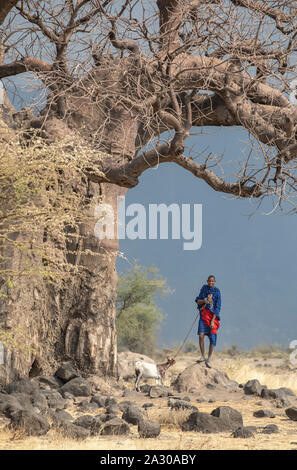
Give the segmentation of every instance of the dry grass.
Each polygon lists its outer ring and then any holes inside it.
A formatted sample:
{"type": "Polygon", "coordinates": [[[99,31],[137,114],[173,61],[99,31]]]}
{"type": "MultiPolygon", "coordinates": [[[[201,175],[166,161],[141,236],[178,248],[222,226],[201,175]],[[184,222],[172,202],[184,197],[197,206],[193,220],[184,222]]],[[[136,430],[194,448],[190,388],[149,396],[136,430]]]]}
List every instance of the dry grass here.
{"type": "Polygon", "coordinates": [[[245,383],[251,379],[258,379],[261,384],[265,385],[269,388],[275,388],[286,387],[292,389],[297,395],[297,370],[288,370],[282,371],[273,367],[256,367],[254,363],[246,360],[238,359],[236,360],[226,360],[221,369],[225,371],[230,378],[240,383],[245,383]]]}
{"type": "MultiPolygon", "coordinates": [[[[214,434],[205,434],[193,432],[182,432],[180,426],[190,414],[191,410],[181,410],[173,411],[168,408],[166,398],[153,399],[154,406],[146,411],[147,418],[161,423],[161,433],[158,438],[148,439],[139,438],[137,426],[130,426],[131,432],[129,436],[95,436],[82,441],[66,438],[58,431],[51,429],[45,436],[37,437],[28,437],[21,431],[14,432],[0,427],[0,450],[14,449],[19,450],[149,450],[202,450],[207,449],[214,450],[231,449],[256,450],[273,449],[277,450],[288,449],[297,449],[297,431],[296,422],[289,420],[286,416],[283,409],[275,409],[271,403],[264,401],[259,406],[260,397],[247,397],[249,398],[226,402],[202,403],[192,402],[201,411],[210,413],[213,409],[219,406],[230,406],[242,413],[245,426],[253,426],[262,427],[272,423],[279,427],[280,433],[267,435],[258,433],[251,438],[245,439],[234,439],[229,432],[214,434]],[[261,408],[273,409],[276,414],[276,418],[257,418],[253,416],[253,412],[261,408]]],[[[253,359],[243,358],[220,358],[218,354],[214,360],[214,365],[227,373],[231,379],[244,383],[248,380],[256,378],[263,384],[271,388],[288,387],[297,393],[297,370],[281,370],[274,365],[267,367],[257,367],[253,359]]],[[[183,369],[193,362],[193,357],[186,356],[179,358],[171,373],[171,379],[175,378],[183,369]]],[[[66,410],[76,417],[80,414],[75,406],[66,410]]],[[[143,396],[139,406],[148,401],[147,397],[143,396]]],[[[104,411],[102,408],[88,414],[98,414],[104,411]]]]}

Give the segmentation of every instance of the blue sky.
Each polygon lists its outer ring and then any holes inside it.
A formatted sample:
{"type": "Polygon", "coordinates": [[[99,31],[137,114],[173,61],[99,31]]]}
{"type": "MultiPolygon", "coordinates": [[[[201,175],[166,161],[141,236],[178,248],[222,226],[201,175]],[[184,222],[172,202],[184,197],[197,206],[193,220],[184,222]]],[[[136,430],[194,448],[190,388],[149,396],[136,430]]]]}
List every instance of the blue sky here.
{"type": "MultiPolygon", "coordinates": [[[[266,204],[250,217],[256,207],[251,201],[242,199],[233,199],[229,196],[214,191],[205,183],[183,169],[171,163],[165,163],[154,169],[148,170],[141,176],[139,185],[135,188],[128,190],[126,197],[126,206],[132,203],[141,203],[148,209],[149,203],[164,203],[168,205],[174,203],[202,204],[203,238],[201,249],[194,251],[183,251],[183,240],[120,240],[120,249],[128,261],[118,259],[117,268],[119,273],[128,268],[135,258],[143,266],[154,265],[158,267],[160,274],[167,279],[169,286],[176,291],[158,304],[166,316],[159,334],[159,346],[179,345],[186,335],[197,312],[193,301],[209,274],[215,274],[222,296],[221,326],[217,344],[217,350],[235,344],[242,348],[250,348],[262,343],[276,343],[287,348],[290,341],[297,339],[297,284],[296,242],[297,222],[296,215],[286,215],[280,211],[269,215],[264,215],[270,208],[270,204],[266,204]]],[[[211,150],[219,152],[225,151],[225,157],[230,169],[245,145],[246,133],[238,128],[209,128],[204,136],[190,137],[190,144],[195,143],[203,148],[208,144],[211,150]]],[[[197,341],[197,329],[195,325],[189,340],[197,341]]],[[[126,223],[133,218],[127,216],[126,223]]]]}

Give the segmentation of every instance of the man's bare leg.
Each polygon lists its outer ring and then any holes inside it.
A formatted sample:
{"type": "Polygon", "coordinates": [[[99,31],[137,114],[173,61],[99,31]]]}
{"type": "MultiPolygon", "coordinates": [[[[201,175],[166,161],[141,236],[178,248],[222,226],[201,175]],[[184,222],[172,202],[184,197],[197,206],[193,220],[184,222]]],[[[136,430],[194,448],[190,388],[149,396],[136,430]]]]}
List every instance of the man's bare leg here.
{"type": "Polygon", "coordinates": [[[201,354],[201,358],[197,360],[197,364],[198,363],[206,361],[205,355],[204,342],[204,334],[199,334],[199,343],[201,354]]]}
{"type": "Polygon", "coordinates": [[[210,344],[209,346],[208,359],[206,361],[206,366],[210,368],[211,368],[210,361],[210,359],[212,355],[214,349],[214,345],[210,344]]]}

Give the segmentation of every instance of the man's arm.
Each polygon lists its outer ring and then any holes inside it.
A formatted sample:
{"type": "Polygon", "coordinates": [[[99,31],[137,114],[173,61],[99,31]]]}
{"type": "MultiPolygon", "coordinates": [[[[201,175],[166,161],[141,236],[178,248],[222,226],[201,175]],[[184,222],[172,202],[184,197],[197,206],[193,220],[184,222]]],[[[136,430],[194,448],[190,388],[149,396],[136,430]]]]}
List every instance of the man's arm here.
{"type": "Polygon", "coordinates": [[[213,311],[212,311],[214,315],[213,319],[213,321],[216,316],[219,321],[220,319],[221,301],[221,296],[220,291],[218,291],[216,296],[215,297],[214,306],[213,311]]]}
{"type": "Polygon", "coordinates": [[[206,295],[204,286],[202,286],[202,287],[199,294],[196,298],[195,301],[198,305],[198,306],[200,305],[204,305],[206,303],[205,299],[206,295]]]}

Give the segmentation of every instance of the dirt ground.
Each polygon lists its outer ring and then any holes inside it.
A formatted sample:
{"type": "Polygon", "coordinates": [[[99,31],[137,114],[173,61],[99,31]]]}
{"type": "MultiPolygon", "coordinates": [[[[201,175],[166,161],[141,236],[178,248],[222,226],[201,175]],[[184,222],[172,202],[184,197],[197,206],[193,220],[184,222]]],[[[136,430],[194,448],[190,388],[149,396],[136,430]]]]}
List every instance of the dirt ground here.
{"type": "MultiPolygon", "coordinates": [[[[206,434],[195,432],[183,432],[180,426],[191,412],[187,410],[173,411],[167,405],[168,398],[157,398],[153,399],[141,393],[137,398],[125,398],[117,397],[119,402],[128,399],[140,406],[153,400],[154,406],[146,410],[147,418],[161,423],[161,433],[158,438],[148,439],[139,438],[137,426],[131,425],[131,432],[129,436],[101,436],[91,437],[83,441],[66,439],[53,428],[43,437],[28,437],[19,432],[14,433],[5,429],[5,420],[0,420],[0,450],[12,449],[37,450],[169,450],[223,450],[227,449],[260,450],[268,449],[283,450],[297,449],[297,422],[289,419],[285,413],[285,408],[277,408],[272,401],[253,396],[248,396],[241,393],[234,393],[231,400],[225,401],[204,402],[199,403],[191,397],[191,404],[197,406],[198,410],[209,413],[219,406],[230,406],[242,413],[244,426],[256,426],[257,430],[252,437],[244,439],[231,437],[231,431],[212,434],[206,434]],[[274,413],[276,418],[257,418],[253,416],[253,412],[260,409],[271,409],[274,413]],[[280,432],[276,434],[262,434],[260,429],[269,424],[276,424],[280,432]]],[[[250,379],[257,379],[269,388],[288,387],[297,394],[297,368],[292,366],[287,356],[269,358],[265,357],[239,357],[233,358],[217,354],[212,366],[226,372],[231,379],[243,384],[250,379]]],[[[183,369],[195,361],[196,357],[188,354],[178,358],[177,363],[168,374],[165,385],[169,385],[183,369]]],[[[76,418],[81,415],[74,406],[66,410],[76,418]]],[[[133,389],[133,381],[126,384],[127,388],[133,389]]],[[[87,414],[99,414],[105,410],[99,408],[96,412],[87,414]]]]}

